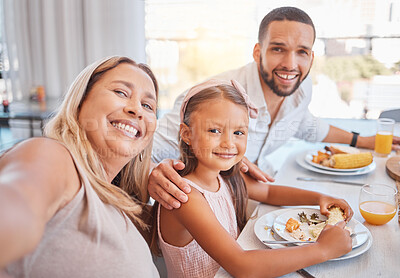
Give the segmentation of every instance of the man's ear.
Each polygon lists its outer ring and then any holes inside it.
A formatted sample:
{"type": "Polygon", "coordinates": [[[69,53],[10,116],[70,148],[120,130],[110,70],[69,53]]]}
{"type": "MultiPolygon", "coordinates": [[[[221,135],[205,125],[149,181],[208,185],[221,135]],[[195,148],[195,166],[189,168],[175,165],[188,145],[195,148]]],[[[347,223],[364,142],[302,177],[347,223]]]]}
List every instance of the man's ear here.
{"type": "Polygon", "coordinates": [[[188,145],[192,144],[191,143],[191,131],[189,127],[184,123],[181,123],[180,126],[180,136],[183,141],[188,145]]]}
{"type": "Polygon", "coordinates": [[[260,43],[256,43],[253,50],[253,57],[256,63],[258,64],[260,60],[261,47],[260,43]]]}

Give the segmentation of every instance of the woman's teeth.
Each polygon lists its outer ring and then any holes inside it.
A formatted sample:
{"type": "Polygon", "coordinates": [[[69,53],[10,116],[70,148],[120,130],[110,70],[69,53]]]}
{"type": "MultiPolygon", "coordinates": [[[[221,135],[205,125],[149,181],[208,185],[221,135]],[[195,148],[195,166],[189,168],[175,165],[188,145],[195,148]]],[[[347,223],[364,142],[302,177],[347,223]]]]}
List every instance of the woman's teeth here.
{"type": "Polygon", "coordinates": [[[117,128],[124,131],[131,133],[133,136],[137,136],[138,134],[138,130],[136,129],[132,126],[126,124],[120,123],[118,123],[112,122],[112,125],[117,128]]]}

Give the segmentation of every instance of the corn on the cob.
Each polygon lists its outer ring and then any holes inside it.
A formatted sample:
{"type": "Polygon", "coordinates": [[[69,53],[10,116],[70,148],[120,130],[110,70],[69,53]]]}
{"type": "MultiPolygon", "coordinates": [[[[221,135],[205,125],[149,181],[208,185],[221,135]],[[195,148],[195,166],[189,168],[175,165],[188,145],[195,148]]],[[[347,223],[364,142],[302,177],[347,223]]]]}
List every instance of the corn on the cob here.
{"type": "Polygon", "coordinates": [[[358,168],[366,166],[372,163],[373,158],[372,153],[368,152],[362,152],[364,153],[352,154],[338,154],[332,155],[331,160],[330,158],[331,163],[331,167],[339,169],[347,169],[358,168]]]}

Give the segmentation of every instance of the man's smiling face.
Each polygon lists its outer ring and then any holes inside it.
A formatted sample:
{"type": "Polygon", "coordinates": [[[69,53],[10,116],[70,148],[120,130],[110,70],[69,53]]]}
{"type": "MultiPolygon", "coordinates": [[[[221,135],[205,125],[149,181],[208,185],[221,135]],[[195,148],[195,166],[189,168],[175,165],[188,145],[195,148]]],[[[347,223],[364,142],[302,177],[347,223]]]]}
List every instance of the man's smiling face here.
{"type": "Polygon", "coordinates": [[[294,21],[286,21],[274,21],[270,23],[264,39],[262,43],[256,45],[253,55],[256,62],[257,62],[260,75],[264,83],[276,94],[283,97],[288,96],[295,92],[302,82],[307,76],[310,70],[313,60],[313,53],[312,48],[314,40],[314,33],[313,29],[310,25],[294,21]]]}

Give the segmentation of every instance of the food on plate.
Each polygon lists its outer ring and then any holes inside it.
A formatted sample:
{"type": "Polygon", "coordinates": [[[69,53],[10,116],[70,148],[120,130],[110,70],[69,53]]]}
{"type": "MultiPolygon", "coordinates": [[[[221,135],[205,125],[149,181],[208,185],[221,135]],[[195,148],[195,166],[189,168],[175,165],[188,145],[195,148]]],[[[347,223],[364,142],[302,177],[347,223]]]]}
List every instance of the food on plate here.
{"type": "Polygon", "coordinates": [[[313,155],[313,157],[312,162],[320,164],[323,164],[324,161],[329,160],[329,159],[331,155],[327,153],[320,151],[319,150],[317,155],[313,155]]]}
{"type": "Polygon", "coordinates": [[[293,238],[297,240],[304,241],[311,241],[312,239],[311,237],[307,237],[306,233],[300,228],[299,228],[295,230],[291,233],[290,233],[293,238]]]}
{"type": "MultiPolygon", "coordinates": [[[[308,217],[305,212],[298,213],[299,221],[293,218],[288,219],[286,223],[286,229],[291,237],[297,240],[306,241],[312,241],[316,240],[319,236],[321,232],[327,224],[334,225],[339,222],[345,220],[345,216],[344,212],[341,208],[337,207],[332,207],[328,209],[330,213],[326,220],[320,220],[318,213],[313,213],[308,217]]],[[[351,227],[344,227],[351,233],[352,233],[351,227]]]]}
{"type": "Polygon", "coordinates": [[[309,232],[314,239],[316,239],[320,236],[319,235],[323,229],[326,225],[326,223],[325,222],[321,222],[321,223],[313,225],[310,225],[308,229],[309,231],[309,232]]]}
{"type": "Polygon", "coordinates": [[[292,232],[300,227],[300,223],[296,220],[292,218],[291,218],[287,221],[286,226],[286,230],[289,230],[287,231],[292,232]]]}
{"type": "Polygon", "coordinates": [[[286,225],[286,229],[294,239],[305,241],[306,235],[306,234],[300,227],[300,222],[292,218],[291,218],[287,221],[286,225]]]}
{"type": "Polygon", "coordinates": [[[338,154],[332,155],[330,159],[329,160],[330,167],[336,168],[339,169],[347,169],[358,168],[366,166],[372,163],[373,159],[372,153],[370,152],[362,152],[364,153],[352,154],[338,154]]]}
{"type": "Polygon", "coordinates": [[[301,213],[298,214],[298,215],[300,219],[300,222],[305,223],[312,224],[316,224],[322,222],[324,222],[324,220],[319,220],[319,215],[316,213],[312,213],[310,216],[310,220],[304,212],[301,213]]]}
{"type": "Polygon", "coordinates": [[[373,157],[371,152],[361,152],[357,149],[353,147],[334,145],[330,146],[326,146],[325,151],[318,151],[317,155],[313,155],[312,162],[328,167],[338,169],[351,169],[360,168],[368,165],[372,163],[373,157]]]}
{"type": "Polygon", "coordinates": [[[332,145],[330,146],[326,146],[325,149],[326,150],[330,152],[332,154],[355,154],[360,153],[360,150],[354,147],[337,145],[332,145]]]}
{"type": "Polygon", "coordinates": [[[345,220],[345,217],[344,212],[341,208],[337,207],[332,207],[327,210],[330,212],[330,213],[326,222],[327,224],[334,225],[341,221],[345,220]]]}

